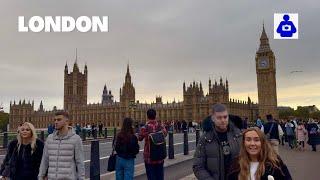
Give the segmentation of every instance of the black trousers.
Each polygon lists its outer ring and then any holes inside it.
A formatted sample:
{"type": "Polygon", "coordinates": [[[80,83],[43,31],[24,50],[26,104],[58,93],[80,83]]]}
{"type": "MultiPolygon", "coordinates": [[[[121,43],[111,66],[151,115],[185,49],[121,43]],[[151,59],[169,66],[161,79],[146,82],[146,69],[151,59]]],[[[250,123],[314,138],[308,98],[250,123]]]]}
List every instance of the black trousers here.
{"type": "Polygon", "coordinates": [[[149,180],[164,180],[164,169],[163,165],[165,164],[162,163],[160,164],[145,164],[146,171],[148,179],[149,180]]]}

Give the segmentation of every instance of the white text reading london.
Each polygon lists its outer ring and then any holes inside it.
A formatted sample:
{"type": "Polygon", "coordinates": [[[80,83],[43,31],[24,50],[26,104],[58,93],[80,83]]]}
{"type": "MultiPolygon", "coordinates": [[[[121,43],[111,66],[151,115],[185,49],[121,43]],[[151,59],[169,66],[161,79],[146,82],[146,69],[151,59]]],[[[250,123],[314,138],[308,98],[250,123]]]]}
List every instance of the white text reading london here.
{"type": "Polygon", "coordinates": [[[102,16],[102,21],[99,16],[95,16],[89,17],[85,16],[81,16],[76,19],[70,16],[54,16],[56,17],[48,16],[43,17],[45,18],[38,16],[34,16],[29,19],[29,21],[25,22],[25,17],[23,16],[19,16],[18,19],[18,28],[19,32],[42,32],[40,31],[49,32],[71,32],[75,30],[75,29],[80,32],[98,32],[98,30],[101,32],[108,32],[108,16],[102,16]]]}

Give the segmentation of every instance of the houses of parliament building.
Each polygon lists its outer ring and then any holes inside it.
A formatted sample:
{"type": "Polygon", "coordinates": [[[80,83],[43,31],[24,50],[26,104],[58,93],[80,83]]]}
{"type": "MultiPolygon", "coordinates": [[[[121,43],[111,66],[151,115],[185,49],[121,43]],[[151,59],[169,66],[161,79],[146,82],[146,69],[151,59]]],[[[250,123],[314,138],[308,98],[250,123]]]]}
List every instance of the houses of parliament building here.
{"type": "MultiPolygon", "coordinates": [[[[228,80],[221,80],[213,82],[209,78],[208,87],[209,91],[205,93],[201,82],[183,83],[182,91],[183,95],[183,101],[167,103],[162,103],[162,97],[157,96],[154,103],[147,104],[139,102],[135,96],[135,88],[132,81],[129,64],[128,64],[123,86],[120,90],[120,102],[115,101],[111,92],[104,86],[101,103],[91,104],[87,104],[88,76],[88,69],[86,64],[82,73],[75,61],[72,72],[70,72],[67,64],[65,65],[64,74],[64,110],[68,111],[70,116],[70,120],[73,125],[78,123],[82,126],[89,124],[96,124],[101,122],[108,127],[120,126],[122,120],[126,117],[132,117],[135,121],[144,122],[147,120],[146,113],[147,109],[152,108],[157,109],[157,119],[161,121],[178,121],[182,120],[199,122],[210,114],[212,105],[216,103],[222,103],[227,106],[229,113],[243,117],[247,117],[251,120],[255,119],[259,116],[263,117],[267,114],[273,114],[274,118],[278,116],[277,107],[276,78],[276,67],[274,54],[270,47],[268,39],[264,27],[260,38],[260,45],[255,57],[258,92],[258,104],[251,101],[249,96],[246,102],[229,98],[229,85],[228,80]]],[[[10,125],[10,129],[14,129],[23,122],[28,121],[33,123],[36,128],[46,128],[48,124],[53,122],[55,112],[60,110],[55,107],[50,111],[44,111],[42,100],[39,107],[35,110],[34,102],[20,101],[18,102],[10,102],[10,116],[9,121],[10,125]]]]}

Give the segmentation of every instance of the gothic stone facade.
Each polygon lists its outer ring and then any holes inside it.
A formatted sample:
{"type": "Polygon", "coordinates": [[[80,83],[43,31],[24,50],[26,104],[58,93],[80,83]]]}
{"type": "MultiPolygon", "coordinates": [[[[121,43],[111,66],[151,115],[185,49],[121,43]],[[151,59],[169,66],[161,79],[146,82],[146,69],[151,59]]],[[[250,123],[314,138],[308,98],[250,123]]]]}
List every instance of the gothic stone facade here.
{"type": "MultiPolygon", "coordinates": [[[[161,121],[177,121],[182,120],[199,122],[210,114],[212,105],[216,103],[222,103],[227,106],[231,114],[247,117],[251,120],[256,119],[258,115],[264,116],[269,113],[277,117],[277,112],[276,110],[277,104],[275,70],[275,58],[268,41],[264,28],[263,29],[260,40],[260,47],[256,54],[256,64],[259,104],[253,103],[249,97],[247,101],[234,100],[229,97],[229,86],[228,79],[224,82],[220,77],[220,81],[212,83],[211,79],[209,79],[208,86],[209,91],[205,94],[201,82],[193,82],[187,86],[183,82],[183,101],[179,102],[163,103],[161,97],[156,97],[156,102],[151,104],[141,103],[135,99],[135,89],[131,80],[130,70],[128,65],[123,86],[120,90],[120,102],[114,101],[112,93],[104,86],[101,103],[91,104],[87,104],[87,99],[88,69],[86,64],[83,73],[79,70],[76,60],[73,67],[73,71],[69,73],[67,64],[65,67],[64,74],[64,109],[70,113],[70,117],[72,124],[79,124],[83,126],[90,124],[102,122],[106,127],[120,127],[122,120],[126,117],[130,117],[139,122],[144,122],[147,120],[146,113],[147,109],[152,108],[156,109],[158,114],[157,118],[161,121]]],[[[46,128],[49,123],[53,123],[54,113],[59,110],[55,107],[50,111],[44,111],[42,101],[38,110],[34,110],[34,102],[26,102],[25,100],[17,102],[10,103],[10,130],[14,129],[21,123],[25,121],[30,121],[38,128],[46,128]]]]}

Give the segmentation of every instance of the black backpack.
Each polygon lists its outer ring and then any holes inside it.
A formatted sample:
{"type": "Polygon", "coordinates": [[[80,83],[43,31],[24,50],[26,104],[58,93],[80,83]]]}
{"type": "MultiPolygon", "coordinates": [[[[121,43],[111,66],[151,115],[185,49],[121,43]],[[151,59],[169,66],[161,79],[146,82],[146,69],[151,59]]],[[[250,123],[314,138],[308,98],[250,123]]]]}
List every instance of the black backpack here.
{"type": "Polygon", "coordinates": [[[153,133],[150,131],[149,130],[148,126],[146,125],[148,132],[150,132],[148,136],[149,140],[150,152],[150,158],[152,161],[156,161],[163,160],[167,157],[166,145],[166,141],[164,133],[163,133],[160,124],[157,128],[157,131],[153,133]]]}

